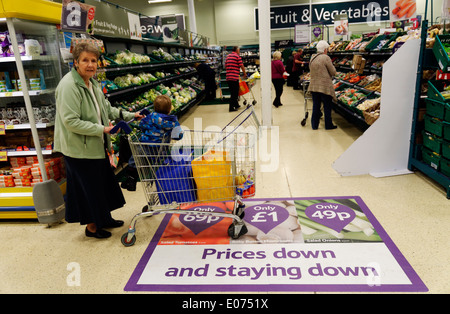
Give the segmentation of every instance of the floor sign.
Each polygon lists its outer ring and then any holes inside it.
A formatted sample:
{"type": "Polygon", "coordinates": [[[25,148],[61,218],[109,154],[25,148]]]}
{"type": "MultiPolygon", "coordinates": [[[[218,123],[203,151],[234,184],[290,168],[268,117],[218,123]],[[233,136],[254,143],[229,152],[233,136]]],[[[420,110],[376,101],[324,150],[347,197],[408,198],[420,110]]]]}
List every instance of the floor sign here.
{"type": "MultiPolygon", "coordinates": [[[[421,280],[364,203],[360,197],[335,197],[325,198],[253,199],[245,202],[246,206],[244,220],[249,232],[235,241],[226,234],[232,219],[206,215],[166,215],[126,286],[125,291],[220,291],[224,292],[239,291],[255,292],[286,291],[304,291],[421,292],[429,290],[421,280]]],[[[186,205],[198,211],[232,212],[233,202],[186,205]]]]}

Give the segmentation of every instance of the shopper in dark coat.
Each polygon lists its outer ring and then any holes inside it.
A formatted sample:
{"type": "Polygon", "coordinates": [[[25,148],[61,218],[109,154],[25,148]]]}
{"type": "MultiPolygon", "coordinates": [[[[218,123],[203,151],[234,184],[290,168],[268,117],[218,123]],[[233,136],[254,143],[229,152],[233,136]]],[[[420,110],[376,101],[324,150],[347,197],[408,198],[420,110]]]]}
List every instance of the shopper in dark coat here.
{"type": "Polygon", "coordinates": [[[204,63],[196,63],[194,66],[196,69],[198,73],[200,79],[202,79],[205,83],[205,91],[206,95],[205,100],[214,100],[216,97],[216,92],[217,86],[215,76],[216,78],[216,73],[208,64],[204,63]]]}
{"type": "Polygon", "coordinates": [[[293,79],[292,70],[294,62],[294,56],[296,52],[295,50],[292,50],[291,54],[288,59],[286,63],[286,71],[289,75],[287,79],[287,86],[293,86],[293,79]]]}
{"type": "MultiPolygon", "coordinates": [[[[121,207],[125,204],[125,200],[112,169],[108,155],[111,151],[110,131],[113,127],[109,121],[120,117],[120,110],[111,106],[102,93],[100,85],[93,77],[96,73],[99,54],[98,48],[90,44],[82,43],[73,48],[74,67],[59,83],[55,93],[56,105],[54,151],[63,153],[65,162],[67,178],[66,207],[66,221],[70,223],[78,222],[83,225],[87,225],[85,235],[89,237],[102,238],[107,238],[111,236],[110,232],[103,229],[121,227],[125,222],[111,218],[111,211],[121,207]]],[[[123,112],[124,119],[143,118],[137,113],[123,112]]]]}

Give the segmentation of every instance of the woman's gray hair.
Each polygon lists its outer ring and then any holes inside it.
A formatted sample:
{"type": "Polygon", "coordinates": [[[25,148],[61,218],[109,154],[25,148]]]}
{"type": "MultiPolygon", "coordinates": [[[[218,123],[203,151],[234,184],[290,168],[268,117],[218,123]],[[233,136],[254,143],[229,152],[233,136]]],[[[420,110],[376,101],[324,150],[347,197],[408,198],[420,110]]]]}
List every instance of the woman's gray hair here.
{"type": "Polygon", "coordinates": [[[75,46],[72,51],[73,59],[78,61],[79,58],[82,52],[87,52],[92,53],[96,56],[97,60],[99,59],[100,55],[100,53],[98,47],[91,43],[83,42],[84,43],[80,43],[75,46]]]}
{"type": "Polygon", "coordinates": [[[320,41],[319,42],[316,47],[318,53],[322,53],[327,49],[329,48],[329,44],[326,41],[322,40],[320,41]]]}
{"type": "Polygon", "coordinates": [[[280,60],[282,55],[280,51],[275,51],[273,54],[273,59],[280,60]]]}

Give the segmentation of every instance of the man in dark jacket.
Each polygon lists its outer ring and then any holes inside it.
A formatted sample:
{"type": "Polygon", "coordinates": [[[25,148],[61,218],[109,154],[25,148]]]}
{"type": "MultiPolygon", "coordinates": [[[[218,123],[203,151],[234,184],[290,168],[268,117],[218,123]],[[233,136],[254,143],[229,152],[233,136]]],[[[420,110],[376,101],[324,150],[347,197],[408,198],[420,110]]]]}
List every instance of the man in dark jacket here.
{"type": "Polygon", "coordinates": [[[205,83],[205,88],[206,96],[205,100],[214,100],[216,97],[216,92],[217,86],[215,78],[216,73],[215,72],[210,66],[205,63],[196,63],[194,66],[196,69],[201,80],[202,79],[205,83]]]}

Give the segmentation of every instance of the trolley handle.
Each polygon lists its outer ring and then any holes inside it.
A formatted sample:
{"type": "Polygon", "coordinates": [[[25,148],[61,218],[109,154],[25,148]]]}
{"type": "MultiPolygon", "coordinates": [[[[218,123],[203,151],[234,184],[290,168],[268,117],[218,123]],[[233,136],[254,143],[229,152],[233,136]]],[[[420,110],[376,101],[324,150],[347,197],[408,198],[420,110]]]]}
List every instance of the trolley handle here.
{"type": "MultiPolygon", "coordinates": [[[[132,130],[131,129],[129,125],[132,122],[136,120],[136,118],[135,118],[131,120],[127,122],[126,122],[122,120],[117,123],[110,132],[110,134],[115,134],[120,129],[121,129],[127,134],[131,133],[132,130]]],[[[144,109],[140,111],[140,115],[146,115],[150,114],[150,111],[146,109],[144,109]]]]}

